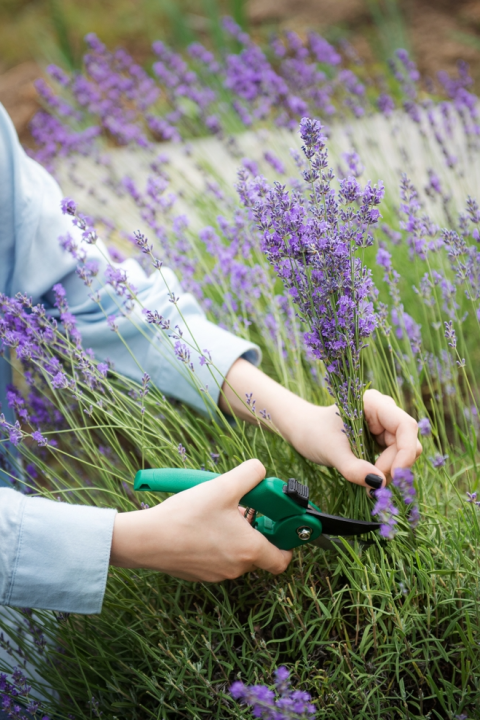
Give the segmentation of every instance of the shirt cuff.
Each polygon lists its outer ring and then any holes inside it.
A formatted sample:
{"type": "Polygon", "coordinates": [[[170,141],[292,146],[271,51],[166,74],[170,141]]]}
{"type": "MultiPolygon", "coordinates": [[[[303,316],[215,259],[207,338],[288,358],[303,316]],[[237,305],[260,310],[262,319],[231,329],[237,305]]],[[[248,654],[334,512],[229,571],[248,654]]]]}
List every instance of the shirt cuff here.
{"type": "Polygon", "coordinates": [[[10,585],[5,594],[5,604],[20,607],[29,607],[85,614],[100,613],[106,585],[111,548],[115,510],[84,506],[71,505],[42,498],[25,498],[18,531],[17,546],[10,578],[10,585]]]}

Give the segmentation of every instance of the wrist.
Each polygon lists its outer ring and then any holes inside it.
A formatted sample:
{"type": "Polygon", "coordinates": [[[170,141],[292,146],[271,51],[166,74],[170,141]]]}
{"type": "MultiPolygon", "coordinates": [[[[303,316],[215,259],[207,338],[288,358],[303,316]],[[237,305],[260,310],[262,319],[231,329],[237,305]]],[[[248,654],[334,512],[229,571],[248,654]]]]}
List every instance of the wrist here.
{"type": "Polygon", "coordinates": [[[296,398],[298,401],[289,408],[285,415],[287,428],[281,433],[285,438],[299,453],[311,460],[312,437],[315,437],[315,444],[318,444],[319,431],[326,421],[328,413],[328,407],[317,406],[300,398],[296,398]]]}
{"type": "Polygon", "coordinates": [[[114,524],[110,558],[110,564],[120,567],[129,568],[136,568],[145,567],[148,553],[149,540],[152,534],[149,529],[151,508],[150,510],[143,510],[117,513],[114,524]]]}

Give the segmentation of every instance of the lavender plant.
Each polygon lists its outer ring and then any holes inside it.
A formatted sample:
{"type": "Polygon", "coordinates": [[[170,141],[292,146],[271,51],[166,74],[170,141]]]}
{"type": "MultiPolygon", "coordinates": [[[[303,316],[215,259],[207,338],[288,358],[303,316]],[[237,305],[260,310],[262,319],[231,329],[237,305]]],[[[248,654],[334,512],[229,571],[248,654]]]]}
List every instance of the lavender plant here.
{"type": "MultiPolygon", "coordinates": [[[[46,497],[133,509],[160,501],[158,495],[134,496],[131,483],[138,467],[176,466],[226,471],[243,459],[257,455],[272,475],[302,478],[321,508],[364,519],[376,511],[393,542],[345,550],[336,556],[306,547],[297,553],[286,575],[276,578],[258,573],[216,586],[189,583],[148,572],[111,569],[102,615],[87,617],[39,613],[27,627],[16,628],[14,617],[0,621],[14,642],[8,646],[11,667],[32,661],[40,675],[27,683],[46,697],[45,712],[58,718],[235,718],[275,712],[310,714],[310,694],[320,719],[478,717],[480,664],[478,464],[479,402],[479,304],[478,211],[474,198],[466,200],[477,154],[477,103],[463,65],[457,78],[442,77],[436,95],[428,95],[406,53],[400,53],[382,79],[370,78],[341,52],[313,33],[303,43],[294,33],[274,39],[270,50],[260,48],[231,22],[227,26],[237,45],[216,58],[197,44],[186,59],[163,45],[155,45],[155,66],[151,75],[121,52],[112,52],[91,36],[83,70],[74,76],[52,69],[56,90],[42,90],[44,109],[33,122],[37,159],[65,176],[71,197],[81,197],[82,215],[71,201],[63,207],[81,225],[86,243],[105,237],[113,257],[104,277],[85,263],[82,249],[63,237],[63,246],[77,257],[82,280],[109,288],[134,324],[135,289],[114,264],[119,252],[136,256],[150,273],[172,266],[216,321],[261,345],[265,370],[313,403],[337,402],[355,453],[375,457],[363,425],[361,396],[366,383],[390,395],[418,419],[424,454],[417,464],[415,487],[410,472],[396,473],[391,486],[370,503],[363,493],[300,457],[273,431],[230,424],[219,415],[208,420],[162,396],[148,377],[136,385],[84,349],[60,287],[56,287],[56,319],[25,297],[1,298],[0,333],[2,347],[10,350],[16,375],[7,400],[17,419],[0,423],[12,481],[46,497]],[[174,147],[154,145],[157,139],[190,139],[202,132],[216,135],[204,154],[201,143],[184,145],[180,172],[175,168],[174,147]],[[277,698],[265,687],[277,667],[287,667],[302,697],[286,687],[286,670],[277,676],[277,698]],[[119,144],[133,146],[127,177],[114,166],[119,144]],[[238,184],[242,207],[223,171],[228,162],[241,169],[238,184]],[[108,193],[135,214],[135,225],[126,227],[108,193]],[[301,122],[303,158],[295,135],[286,132],[305,116],[322,119],[301,122]],[[43,653],[34,652],[40,619],[43,653]],[[235,681],[234,692],[251,706],[233,701],[228,689],[235,681]],[[380,134],[387,128],[388,154],[383,153],[380,134]],[[231,136],[246,126],[255,133],[231,136]],[[379,181],[385,174],[385,196],[379,181]]],[[[172,336],[176,359],[193,378],[191,364],[216,362],[205,350],[172,336]]],[[[176,334],[152,308],[142,308],[152,333],[176,334]]]]}

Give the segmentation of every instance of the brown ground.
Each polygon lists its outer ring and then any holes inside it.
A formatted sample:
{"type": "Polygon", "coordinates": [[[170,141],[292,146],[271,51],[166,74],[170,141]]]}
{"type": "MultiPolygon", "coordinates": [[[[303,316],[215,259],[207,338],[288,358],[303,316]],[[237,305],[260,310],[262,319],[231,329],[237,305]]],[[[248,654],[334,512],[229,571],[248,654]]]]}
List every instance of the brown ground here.
{"type": "MultiPolygon", "coordinates": [[[[398,4],[404,17],[411,49],[422,72],[433,77],[439,69],[454,70],[457,60],[461,58],[468,62],[475,78],[480,82],[480,0],[399,0],[398,4]]],[[[294,29],[301,34],[312,28],[324,33],[329,37],[347,37],[360,56],[367,61],[373,61],[382,51],[387,54],[390,35],[385,30],[383,38],[372,20],[368,0],[249,0],[247,4],[248,17],[253,31],[260,34],[276,27],[280,29],[294,29]]],[[[33,81],[40,75],[40,67],[30,59],[26,50],[25,61],[0,74],[0,101],[5,105],[21,135],[27,139],[29,121],[38,107],[33,81]]],[[[132,37],[127,40],[120,37],[117,41],[135,53],[132,37]]],[[[390,23],[390,34],[397,31],[390,23]]],[[[0,49],[0,69],[2,60],[0,49]]],[[[369,0],[374,3],[379,0],[369,0]]]]}
{"type": "MultiPolygon", "coordinates": [[[[472,65],[476,75],[480,76],[480,0],[402,0],[398,4],[405,19],[413,54],[422,72],[434,76],[439,69],[454,70],[457,59],[464,59],[472,65]]],[[[349,40],[364,59],[371,59],[372,51],[367,41],[372,33],[372,19],[369,10],[369,3],[364,0],[249,0],[249,16],[254,24],[277,22],[283,28],[293,28],[300,32],[314,27],[328,34],[336,26],[349,29],[349,40]]]]}
{"type": "Polygon", "coordinates": [[[38,108],[37,95],[34,85],[34,80],[38,78],[40,74],[40,68],[34,61],[27,61],[8,70],[0,75],[0,100],[6,108],[22,140],[24,139],[28,131],[28,125],[31,119],[38,108]]]}

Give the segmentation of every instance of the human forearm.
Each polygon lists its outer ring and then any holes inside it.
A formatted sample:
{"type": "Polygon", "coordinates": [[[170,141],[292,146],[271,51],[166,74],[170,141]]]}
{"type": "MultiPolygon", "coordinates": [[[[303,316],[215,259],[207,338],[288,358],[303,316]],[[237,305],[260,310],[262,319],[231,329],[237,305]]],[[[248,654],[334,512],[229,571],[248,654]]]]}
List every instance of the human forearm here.
{"type": "Polygon", "coordinates": [[[250,423],[258,423],[263,421],[262,410],[267,413],[271,420],[263,424],[273,426],[289,442],[293,445],[301,444],[301,430],[304,426],[306,416],[318,417],[324,409],[313,405],[288,390],[247,361],[241,358],[231,366],[224,382],[219,402],[220,409],[250,423]],[[251,395],[250,405],[246,399],[251,395]]]}

